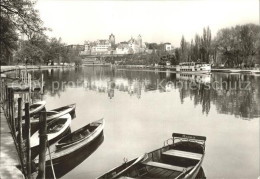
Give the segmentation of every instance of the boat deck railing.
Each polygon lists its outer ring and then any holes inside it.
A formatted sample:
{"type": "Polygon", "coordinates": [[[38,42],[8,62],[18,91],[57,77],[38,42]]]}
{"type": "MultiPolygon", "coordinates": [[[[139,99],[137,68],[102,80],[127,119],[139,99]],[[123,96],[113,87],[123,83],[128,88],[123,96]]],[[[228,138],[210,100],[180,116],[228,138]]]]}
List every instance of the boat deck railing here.
{"type": "Polygon", "coordinates": [[[164,141],[164,146],[163,144],[164,148],[166,146],[173,145],[175,142],[180,141],[178,142],[185,141],[194,142],[198,143],[202,145],[203,149],[205,149],[205,141],[203,140],[193,139],[185,138],[177,137],[173,137],[175,138],[170,138],[164,141]]]}

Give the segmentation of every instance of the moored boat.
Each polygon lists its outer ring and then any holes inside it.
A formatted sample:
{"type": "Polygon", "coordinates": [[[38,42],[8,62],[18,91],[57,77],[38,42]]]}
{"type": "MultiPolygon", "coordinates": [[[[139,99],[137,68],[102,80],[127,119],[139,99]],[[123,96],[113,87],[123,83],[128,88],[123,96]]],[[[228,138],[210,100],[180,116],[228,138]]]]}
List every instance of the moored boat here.
{"type": "MultiPolygon", "coordinates": [[[[53,165],[60,163],[64,160],[68,160],[69,156],[78,151],[82,148],[89,144],[93,141],[99,136],[100,136],[103,131],[105,123],[104,119],[99,119],[101,120],[95,121],[75,131],[60,139],[51,153],[51,157],[47,151],[46,156],[46,163],[49,163],[51,158],[52,160],[53,165]],[[88,129],[89,133],[87,134],[86,130],[87,131],[88,129]]],[[[33,162],[38,163],[38,157],[37,156],[33,162]]]]}
{"type": "MultiPolygon", "coordinates": [[[[54,109],[46,112],[46,118],[47,122],[49,122],[54,119],[57,118],[58,118],[68,113],[70,113],[74,111],[76,107],[76,104],[71,104],[69,105],[68,105],[54,109]]],[[[32,117],[30,121],[32,125],[33,124],[38,124],[39,122],[39,116],[36,116],[32,117]]],[[[25,122],[24,120],[23,122],[25,122]]]]}
{"type": "Polygon", "coordinates": [[[45,101],[40,101],[35,103],[31,105],[30,104],[29,114],[31,115],[35,114],[40,111],[45,107],[46,103],[45,101]]]}
{"type": "MultiPolygon", "coordinates": [[[[70,114],[66,114],[52,121],[47,124],[47,139],[49,142],[50,143],[54,140],[58,140],[60,136],[61,138],[63,133],[64,134],[67,131],[70,126],[71,122],[71,118],[70,114]]],[[[30,139],[31,141],[31,148],[36,147],[39,145],[39,130],[32,135],[30,139]]]]}
{"type": "Polygon", "coordinates": [[[173,133],[172,138],[167,140],[162,148],[155,150],[123,164],[111,170],[103,175],[99,177],[99,179],[118,178],[126,179],[135,178],[141,179],[142,178],[178,178],[195,178],[200,170],[204,158],[205,152],[205,145],[206,137],[202,136],[189,135],[185,134],[173,133]],[[169,141],[172,141],[172,144],[169,144],[169,141]]]}
{"type": "Polygon", "coordinates": [[[180,64],[176,66],[176,72],[183,73],[204,73],[208,74],[211,73],[211,65],[203,62],[181,62],[183,63],[178,63],[180,64]]]}
{"type": "Polygon", "coordinates": [[[101,119],[100,120],[93,122],[75,131],[68,135],[63,137],[62,139],[57,142],[56,147],[59,148],[63,148],[71,146],[81,142],[88,139],[95,133],[99,126],[100,128],[104,125],[104,121],[105,120],[101,119]]]}

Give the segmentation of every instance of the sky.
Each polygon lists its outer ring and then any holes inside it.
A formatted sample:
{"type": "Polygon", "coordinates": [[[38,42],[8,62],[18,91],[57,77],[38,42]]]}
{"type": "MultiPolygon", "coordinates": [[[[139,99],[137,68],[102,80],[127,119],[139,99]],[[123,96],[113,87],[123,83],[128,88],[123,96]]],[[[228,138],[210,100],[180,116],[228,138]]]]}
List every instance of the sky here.
{"type": "Polygon", "coordinates": [[[45,26],[53,30],[46,33],[51,37],[61,37],[63,42],[70,44],[83,44],[87,40],[94,41],[98,39],[107,39],[112,32],[115,35],[116,43],[129,40],[131,37],[135,38],[140,34],[144,42],[152,42],[161,43],[170,42],[175,47],[179,47],[182,34],[188,42],[197,34],[201,35],[204,27],[210,26],[213,38],[219,29],[249,23],[259,24],[259,0],[178,0],[150,1],[146,0],[134,1],[101,1],[79,0],[38,0],[35,7],[40,12],[40,16],[43,21],[45,26]]]}

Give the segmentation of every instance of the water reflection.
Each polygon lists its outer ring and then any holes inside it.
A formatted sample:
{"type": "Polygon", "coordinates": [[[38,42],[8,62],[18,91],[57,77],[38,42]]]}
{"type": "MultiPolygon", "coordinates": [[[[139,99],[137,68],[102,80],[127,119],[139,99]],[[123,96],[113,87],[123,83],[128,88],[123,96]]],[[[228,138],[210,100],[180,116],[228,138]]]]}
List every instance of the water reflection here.
{"type": "MultiPolygon", "coordinates": [[[[60,161],[60,163],[58,163],[54,164],[55,177],[60,178],[63,176],[68,173],[80,164],[96,151],[103,142],[104,140],[104,136],[103,131],[96,139],[89,144],[83,147],[75,152],[72,153],[67,157],[60,161]]],[[[47,165],[46,172],[46,178],[54,178],[53,175],[53,173],[50,165],[47,165]]]]}
{"type": "Polygon", "coordinates": [[[240,74],[226,74],[214,73],[211,75],[193,75],[177,74],[169,72],[160,72],[136,71],[118,70],[102,67],[84,67],[86,68],[68,69],[54,69],[43,71],[46,80],[45,93],[52,96],[60,96],[60,93],[68,88],[82,88],[86,91],[93,91],[107,94],[108,98],[112,99],[116,96],[116,91],[126,93],[133,97],[140,99],[144,93],[154,92],[159,93],[169,92],[178,93],[182,105],[185,103],[185,99],[189,99],[194,102],[194,106],[202,105],[202,113],[207,115],[212,107],[214,106],[218,113],[233,115],[245,119],[255,118],[260,116],[260,111],[257,104],[260,96],[258,84],[259,82],[259,77],[240,74]],[[239,88],[239,83],[245,86],[248,81],[250,84],[250,88],[246,89],[239,88]],[[221,87],[216,85],[221,83],[221,87]]]}

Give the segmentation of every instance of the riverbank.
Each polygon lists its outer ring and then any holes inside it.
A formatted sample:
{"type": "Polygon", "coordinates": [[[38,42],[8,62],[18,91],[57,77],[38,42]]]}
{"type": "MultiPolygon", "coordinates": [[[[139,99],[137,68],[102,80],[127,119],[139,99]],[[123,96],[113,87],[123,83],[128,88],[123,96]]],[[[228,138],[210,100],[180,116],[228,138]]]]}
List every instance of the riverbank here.
{"type": "Polygon", "coordinates": [[[19,65],[15,66],[0,66],[1,67],[1,71],[0,73],[8,72],[9,71],[20,70],[39,69],[44,69],[59,68],[71,68],[75,66],[68,66],[70,65],[65,66],[61,65],[47,66],[48,65],[42,66],[30,65],[24,66],[26,65],[19,65]]]}
{"type": "MultiPolygon", "coordinates": [[[[76,66],[65,66],[61,65],[49,66],[34,66],[32,65],[28,66],[20,65],[18,66],[1,66],[1,70],[0,73],[2,73],[10,71],[18,70],[40,69],[63,68],[72,68],[76,66]]],[[[176,67],[174,66],[160,66],[154,67],[156,66],[135,65],[112,65],[112,67],[114,67],[118,69],[130,69],[149,70],[158,70],[162,71],[167,70],[171,70],[172,72],[176,72],[176,67]]],[[[212,68],[211,70],[212,72],[231,73],[254,74],[252,75],[259,74],[260,74],[260,69],[239,69],[225,68],[227,69],[212,68]]],[[[108,64],[99,64],[97,65],[89,64],[87,65],[85,64],[81,66],[111,66],[108,64]]]]}
{"type": "MultiPolygon", "coordinates": [[[[158,67],[153,66],[137,65],[115,65],[114,67],[118,69],[131,69],[148,70],[161,70],[159,71],[171,70],[172,72],[176,72],[176,67],[174,66],[156,66],[158,67]]],[[[247,74],[251,74],[255,75],[256,74],[260,74],[260,70],[259,68],[257,69],[237,69],[227,68],[225,69],[213,68],[212,67],[211,72],[229,73],[236,73],[247,74]]]]}

